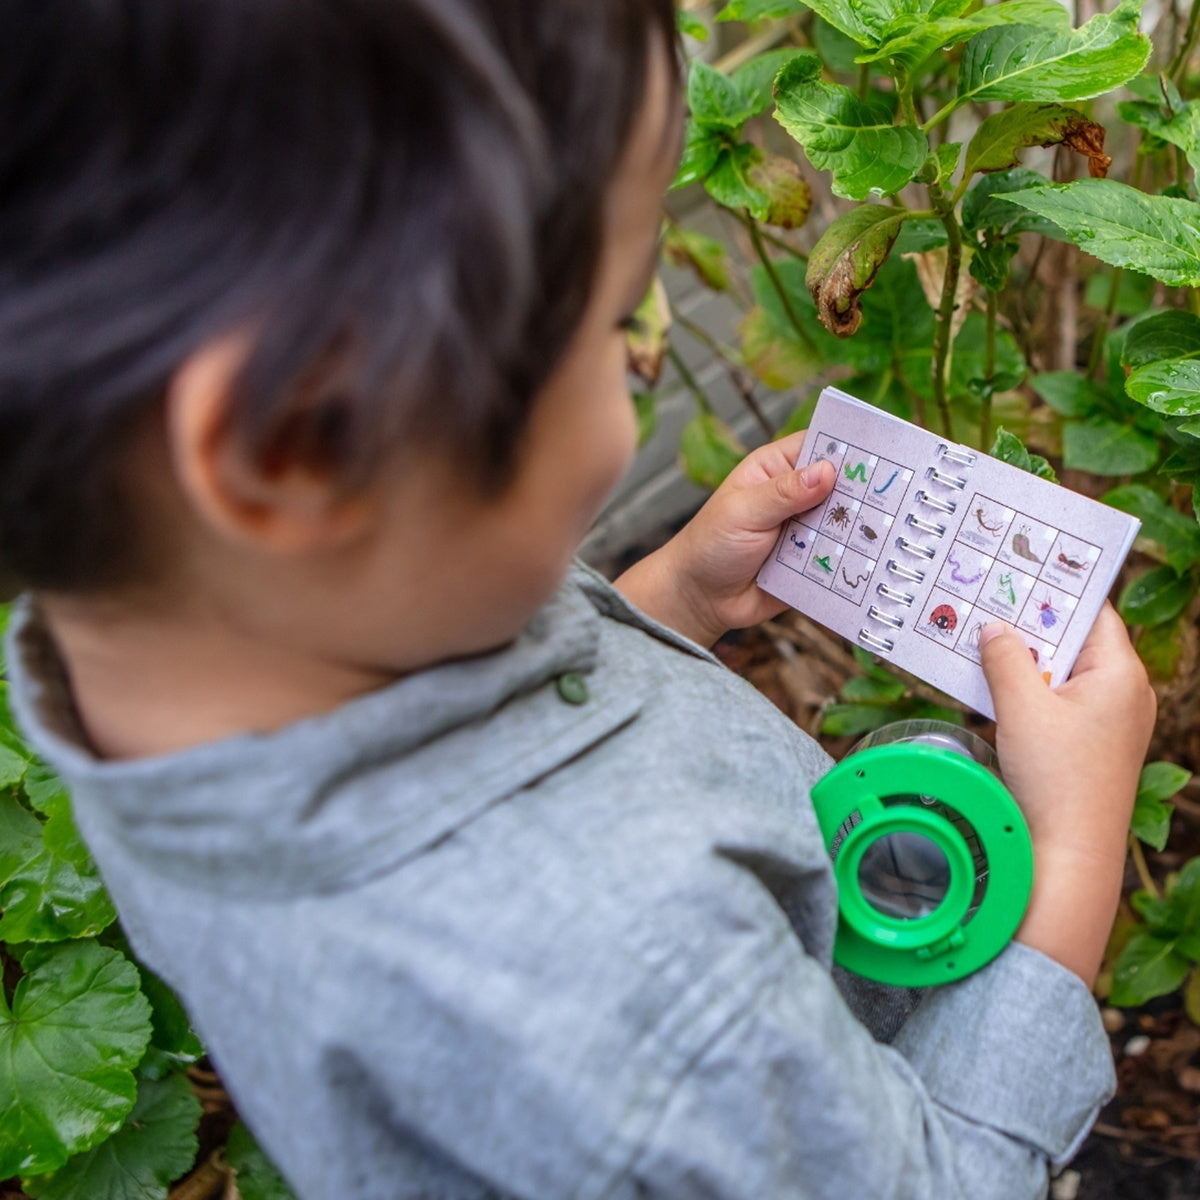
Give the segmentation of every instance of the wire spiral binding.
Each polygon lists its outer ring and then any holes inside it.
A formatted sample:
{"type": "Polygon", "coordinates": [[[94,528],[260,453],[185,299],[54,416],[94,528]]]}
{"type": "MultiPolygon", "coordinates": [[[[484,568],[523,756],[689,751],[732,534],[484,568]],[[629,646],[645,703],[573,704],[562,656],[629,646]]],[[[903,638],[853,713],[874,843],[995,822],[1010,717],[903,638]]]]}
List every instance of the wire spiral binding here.
{"type": "MultiPolygon", "coordinates": [[[[943,442],[938,442],[936,458],[966,469],[973,467],[979,457],[975,452],[943,442]]],[[[936,466],[928,466],[924,478],[952,493],[964,491],[968,482],[965,476],[943,472],[936,466]]],[[[910,511],[905,517],[905,525],[940,541],[947,531],[947,525],[910,511]]],[[[937,547],[918,542],[901,535],[896,537],[895,546],[904,553],[928,562],[937,558],[937,547]]],[[[925,571],[892,558],[887,560],[886,569],[890,574],[913,585],[921,585],[926,579],[925,571]]],[[[919,489],[913,496],[917,503],[937,512],[952,515],[957,510],[957,500],[937,496],[919,489]]],[[[876,587],[876,594],[889,601],[910,609],[916,599],[915,593],[880,582],[876,587]]],[[[906,617],[871,604],[866,612],[869,619],[892,630],[903,629],[906,617]]],[[[894,640],[865,627],[858,633],[858,641],[882,654],[894,650],[894,640]]]]}
{"type": "Polygon", "coordinates": [[[880,582],[876,588],[877,593],[885,598],[904,605],[909,608],[915,600],[915,594],[892,588],[886,583],[880,582]]]}

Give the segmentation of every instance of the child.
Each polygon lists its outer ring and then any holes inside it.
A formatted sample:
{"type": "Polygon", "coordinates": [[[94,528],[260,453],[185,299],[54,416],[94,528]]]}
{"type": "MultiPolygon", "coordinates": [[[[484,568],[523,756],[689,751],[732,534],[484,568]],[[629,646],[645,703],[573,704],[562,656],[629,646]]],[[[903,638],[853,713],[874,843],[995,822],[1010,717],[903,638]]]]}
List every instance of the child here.
{"type": "Polygon", "coordinates": [[[1069,684],[1050,694],[1014,633],[990,627],[983,658],[999,711],[999,753],[1035,837],[1038,883],[1017,943],[969,980],[930,993],[888,1046],[856,1020],[828,972],[837,909],[829,866],[806,795],[829,759],[701,646],[777,608],[751,582],[783,519],[825,498],[828,472],[791,470],[796,437],[751,455],[680,536],[611,587],[569,559],[633,449],[622,332],[645,287],[680,128],[669,0],[32,0],[9,8],[5,63],[0,320],[0,562],[21,599],[9,643],[18,713],[33,742],[69,781],[83,830],[139,955],[179,991],[243,1114],[303,1200],[500,1197],[1027,1197],[1045,1192],[1047,1165],[1069,1157],[1112,1085],[1107,1045],[1089,992],[1119,891],[1128,814],[1153,718],[1153,697],[1114,613],[1103,613],[1069,684]]]}

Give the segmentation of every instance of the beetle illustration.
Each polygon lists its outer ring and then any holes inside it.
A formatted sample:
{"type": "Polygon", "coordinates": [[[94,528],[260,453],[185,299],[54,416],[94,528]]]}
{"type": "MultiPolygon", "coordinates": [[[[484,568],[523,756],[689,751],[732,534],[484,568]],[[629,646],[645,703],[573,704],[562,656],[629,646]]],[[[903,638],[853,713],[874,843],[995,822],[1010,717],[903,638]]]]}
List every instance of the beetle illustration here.
{"type": "Polygon", "coordinates": [[[928,618],[928,623],[934,625],[940,632],[948,634],[954,630],[958,621],[958,616],[954,609],[948,604],[940,604],[933,609],[928,618]]]}
{"type": "Polygon", "coordinates": [[[1043,628],[1048,629],[1053,628],[1058,622],[1059,616],[1048,594],[1044,599],[1038,602],[1038,618],[1043,628]]]}
{"type": "Polygon", "coordinates": [[[871,527],[864,523],[860,523],[859,527],[859,531],[866,540],[873,541],[877,539],[878,535],[876,531],[871,527]]]}
{"type": "Polygon", "coordinates": [[[851,515],[850,511],[845,504],[838,503],[826,514],[825,521],[836,525],[843,530],[850,525],[851,519],[851,515]]]}

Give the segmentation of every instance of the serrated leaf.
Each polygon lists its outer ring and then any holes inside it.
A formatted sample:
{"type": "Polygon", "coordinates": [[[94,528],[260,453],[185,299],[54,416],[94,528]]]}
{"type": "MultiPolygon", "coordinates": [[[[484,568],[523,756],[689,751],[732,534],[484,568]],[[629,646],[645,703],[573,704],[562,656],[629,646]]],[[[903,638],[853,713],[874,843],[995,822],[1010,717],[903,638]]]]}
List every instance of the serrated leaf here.
{"type": "Polygon", "coordinates": [[[1112,160],[1103,154],[1104,129],[1078,111],[1060,104],[1016,104],[986,118],[981,124],[968,145],[963,177],[982,172],[1005,170],[1019,165],[1021,150],[1035,146],[1046,146],[1064,143],[1087,154],[1089,161],[1103,164],[1105,170],[1112,160]]]}
{"type": "Polygon", "coordinates": [[[1006,199],[1007,194],[1044,185],[1049,182],[1035,172],[1024,168],[1015,168],[1011,170],[987,174],[968,190],[963,200],[962,215],[964,227],[971,232],[992,231],[1009,235],[1031,232],[1061,237],[1061,231],[1051,222],[1006,199]]]}
{"type": "Polygon", "coordinates": [[[1019,438],[1002,427],[997,429],[993,446],[988,450],[989,455],[1052,482],[1057,482],[1056,475],[1045,458],[1029,452],[1019,438]]]}
{"type": "Polygon", "coordinates": [[[747,451],[730,428],[713,413],[700,413],[686,425],[680,437],[680,459],[684,474],[700,486],[714,490],[746,455],[747,451]]]}
{"type": "Polygon", "coordinates": [[[992,26],[1003,24],[1026,23],[1064,31],[1070,29],[1070,19],[1065,9],[1054,0],[1006,0],[1006,2],[983,7],[966,17],[944,17],[916,22],[914,26],[885,39],[876,51],[859,56],[859,62],[871,62],[886,58],[910,72],[938,49],[951,47],[992,26]]]}
{"type": "Polygon", "coordinates": [[[819,64],[808,58],[790,61],[781,71],[776,82],[776,120],[799,142],[814,167],[832,172],[832,190],[836,195],[861,201],[871,195],[890,196],[915,177],[928,155],[928,140],[918,127],[894,124],[888,112],[862,102],[855,92],[838,84],[827,83],[819,78],[819,64]]]}
{"type": "Polygon", "coordinates": [[[1200,317],[1190,312],[1172,309],[1152,314],[1130,324],[1123,339],[1121,361],[1124,366],[1135,369],[1161,360],[1200,357],[1200,317]]]}
{"type": "Polygon", "coordinates": [[[135,1103],[136,1087],[133,1072],[150,1040],[150,1006],[139,990],[137,968],[119,953],[86,940],[52,948],[38,967],[17,983],[11,1011],[0,994],[0,1060],[6,1063],[6,1087],[0,1095],[0,1176],[42,1174],[57,1170],[69,1157],[92,1147],[118,1130],[135,1103]]]}
{"type": "Polygon", "coordinates": [[[1117,607],[1122,617],[1129,625],[1157,625],[1173,619],[1187,608],[1195,594],[1194,583],[1186,576],[1179,576],[1169,565],[1154,568],[1130,582],[1119,596],[1117,607]]]}
{"type": "Polygon", "coordinates": [[[1133,371],[1126,380],[1126,392],[1131,398],[1156,412],[1171,416],[1195,416],[1200,414],[1200,358],[1176,358],[1149,363],[1133,371]]]}
{"type": "Polygon", "coordinates": [[[766,111],[773,101],[775,80],[782,68],[789,62],[798,58],[811,58],[817,65],[816,69],[820,71],[820,59],[811,51],[795,47],[783,47],[757,55],[733,71],[731,78],[751,104],[755,115],[766,111]]]}
{"type": "Polygon", "coordinates": [[[96,935],[116,919],[112,904],[90,859],[75,852],[74,829],[67,811],[58,817],[58,826],[50,826],[31,815],[12,794],[0,794],[0,910],[0,941],[27,942],[59,941],[96,935]],[[47,826],[63,848],[71,848],[68,856],[60,856],[45,843],[47,826]]]}
{"type": "Polygon", "coordinates": [[[197,1128],[202,1109],[185,1076],[178,1074],[157,1081],[141,1080],[136,1102],[124,1124],[114,1135],[95,1148],[74,1157],[53,1174],[22,1180],[25,1191],[36,1200],[166,1200],[168,1185],[192,1167],[198,1150],[197,1128]]]}
{"type": "Polygon", "coordinates": [[[692,60],[689,70],[687,89],[688,108],[694,121],[699,125],[711,130],[735,132],[755,114],[755,98],[747,94],[732,78],[701,60],[692,60]]]}
{"type": "Polygon", "coordinates": [[[1112,13],[1099,13],[1077,30],[1062,32],[1033,25],[1004,25],[985,30],[968,40],[959,70],[958,95],[960,102],[992,100],[1065,102],[1093,97],[1119,86],[1140,73],[1150,55],[1151,40],[1138,32],[1141,0],[1123,0],[1112,13]]]}
{"type": "Polygon", "coordinates": [[[1160,97],[1159,102],[1135,101],[1125,101],[1117,103],[1117,110],[1122,119],[1156,137],[1182,149],[1194,171],[1200,169],[1200,106],[1194,102],[1183,104],[1173,112],[1165,111],[1160,97]]]}
{"type": "Polygon", "coordinates": [[[1101,498],[1104,502],[1141,520],[1140,537],[1161,548],[1161,557],[1178,573],[1182,573],[1194,562],[1200,559],[1200,531],[1195,522],[1174,509],[1152,490],[1143,485],[1131,484],[1114,489],[1101,498]]]}
{"type": "Polygon", "coordinates": [[[246,1125],[240,1121],[231,1132],[227,1145],[227,1157],[236,1174],[238,1189],[243,1200],[296,1200],[282,1176],[263,1152],[246,1125]]]}
{"type": "Polygon", "coordinates": [[[702,180],[711,172],[716,165],[725,146],[725,141],[722,134],[689,119],[686,125],[685,139],[680,162],[670,188],[674,190],[702,180]]]}
{"type": "Polygon", "coordinates": [[[1110,1002],[1121,1007],[1137,1006],[1152,998],[1172,991],[1181,984],[1189,968],[1188,960],[1177,952],[1175,938],[1165,938],[1146,932],[1138,932],[1132,937],[1116,963],[1110,1002]]]}
{"type": "Polygon", "coordinates": [[[734,210],[745,208],[756,220],[765,221],[770,209],[770,199],[767,192],[753,182],[752,171],[763,162],[764,154],[758,147],[744,143],[723,150],[715,166],[704,181],[705,190],[717,203],[734,210]]]}
{"type": "Polygon", "coordinates": [[[1113,180],[1088,179],[1060,185],[1049,185],[1011,193],[1006,198],[1054,222],[1068,240],[1111,266],[1130,267],[1174,286],[1194,286],[1200,282],[1200,207],[1190,201],[1161,196],[1150,196],[1113,180]]]}
{"type": "Polygon", "coordinates": [[[1097,413],[1080,420],[1065,423],[1063,429],[1063,464],[1065,468],[1085,470],[1097,475],[1131,475],[1150,470],[1159,461],[1158,442],[1152,435],[1097,413]]]}
{"type": "Polygon", "coordinates": [[[838,216],[828,227],[811,252],[806,275],[806,284],[814,299],[821,322],[831,332],[840,337],[848,337],[857,330],[862,319],[861,294],[870,284],[890,252],[903,223],[903,213],[893,209],[870,205],[862,205],[838,216]]]}

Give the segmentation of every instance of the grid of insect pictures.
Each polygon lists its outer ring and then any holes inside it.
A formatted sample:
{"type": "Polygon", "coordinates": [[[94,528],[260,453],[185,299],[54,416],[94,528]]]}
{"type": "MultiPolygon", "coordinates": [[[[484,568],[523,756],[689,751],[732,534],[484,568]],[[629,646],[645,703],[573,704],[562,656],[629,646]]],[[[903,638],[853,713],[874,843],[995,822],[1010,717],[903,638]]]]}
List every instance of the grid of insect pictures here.
{"type": "Polygon", "coordinates": [[[992,498],[975,493],[961,510],[963,515],[916,628],[926,637],[944,644],[973,661],[979,662],[979,633],[989,621],[999,618],[1023,631],[1035,661],[1048,668],[1101,554],[1100,548],[1024,514],[992,498]]]}
{"type": "Polygon", "coordinates": [[[778,562],[849,601],[862,605],[868,597],[869,582],[882,552],[891,540],[890,533],[913,475],[912,470],[851,445],[831,435],[820,434],[814,439],[808,462],[830,461],[837,477],[834,490],[823,505],[788,523],[775,556],[778,562]]]}

